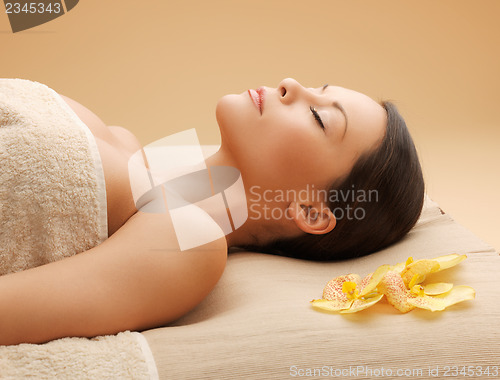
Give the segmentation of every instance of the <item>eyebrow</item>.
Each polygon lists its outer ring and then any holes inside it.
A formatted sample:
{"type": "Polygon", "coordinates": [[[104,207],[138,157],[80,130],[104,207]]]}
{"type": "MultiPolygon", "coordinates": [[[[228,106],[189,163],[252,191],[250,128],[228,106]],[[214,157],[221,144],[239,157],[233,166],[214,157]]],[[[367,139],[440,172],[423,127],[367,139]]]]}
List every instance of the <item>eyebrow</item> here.
{"type": "MultiPolygon", "coordinates": [[[[342,141],[343,140],[347,131],[348,125],[348,117],[346,112],[344,108],[341,104],[336,101],[334,101],[331,105],[341,111],[345,119],[345,126],[344,133],[342,137],[342,141]]],[[[330,85],[326,84],[324,86],[323,84],[322,91],[323,91],[330,85]]]]}

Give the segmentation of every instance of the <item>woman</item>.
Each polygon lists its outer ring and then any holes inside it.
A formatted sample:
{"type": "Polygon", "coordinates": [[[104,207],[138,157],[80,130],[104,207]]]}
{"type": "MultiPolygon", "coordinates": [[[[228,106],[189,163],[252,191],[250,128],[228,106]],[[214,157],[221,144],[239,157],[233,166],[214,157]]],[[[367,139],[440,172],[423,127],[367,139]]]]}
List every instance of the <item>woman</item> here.
{"type": "Polygon", "coordinates": [[[144,213],[136,209],[129,182],[128,161],[131,155],[142,147],[129,131],[119,127],[107,127],[89,110],[68,98],[62,97],[91,131],[97,144],[105,176],[109,238],[98,246],[60,261],[0,277],[0,344],[37,343],[68,336],[97,336],[127,330],[141,330],[163,325],[177,319],[197,305],[214,287],[224,270],[228,247],[248,247],[299,258],[329,260],[368,254],[395,242],[407,233],[417,220],[423,203],[423,179],[414,146],[403,121],[391,103],[379,104],[363,94],[339,87],[305,88],[293,79],[285,79],[275,88],[262,88],[224,97],[217,103],[216,114],[222,137],[220,150],[206,160],[207,166],[233,166],[239,170],[244,183],[248,213],[248,220],[232,233],[196,248],[180,252],[170,214],[144,213]]]}

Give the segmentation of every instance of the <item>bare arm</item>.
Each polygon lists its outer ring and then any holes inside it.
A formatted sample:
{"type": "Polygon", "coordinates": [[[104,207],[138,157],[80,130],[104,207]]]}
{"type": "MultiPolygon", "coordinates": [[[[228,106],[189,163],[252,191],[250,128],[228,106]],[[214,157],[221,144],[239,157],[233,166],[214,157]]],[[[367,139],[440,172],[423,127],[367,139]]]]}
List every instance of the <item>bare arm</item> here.
{"type": "Polygon", "coordinates": [[[208,294],[218,281],[224,269],[227,253],[224,239],[187,251],[179,252],[169,215],[147,214],[139,212],[130,218],[125,225],[101,245],[90,250],[60,261],[24,271],[0,277],[0,345],[27,343],[40,343],[66,336],[92,336],[115,333],[126,330],[140,330],[162,325],[178,318],[193,308],[208,294]]]}

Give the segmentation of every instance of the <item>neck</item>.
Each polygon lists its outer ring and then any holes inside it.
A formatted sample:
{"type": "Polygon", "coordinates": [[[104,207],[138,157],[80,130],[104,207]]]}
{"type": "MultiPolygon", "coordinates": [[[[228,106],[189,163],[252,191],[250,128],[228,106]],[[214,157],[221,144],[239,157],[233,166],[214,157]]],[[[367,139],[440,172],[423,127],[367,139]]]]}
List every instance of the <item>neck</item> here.
{"type": "MultiPolygon", "coordinates": [[[[232,232],[226,233],[227,248],[232,247],[256,244],[256,233],[258,226],[258,221],[254,220],[248,219],[241,225],[237,228],[238,223],[239,217],[242,213],[248,215],[248,208],[247,199],[241,178],[240,176],[241,186],[235,186],[235,191],[231,191],[231,205],[226,204],[227,209],[222,212],[230,211],[232,232]]],[[[216,153],[205,159],[208,169],[214,172],[215,167],[226,166],[232,167],[238,169],[238,167],[230,152],[221,147],[216,153]]],[[[211,210],[216,214],[220,213],[220,208],[217,210],[211,210]]],[[[227,217],[223,214],[223,218],[227,217]]]]}

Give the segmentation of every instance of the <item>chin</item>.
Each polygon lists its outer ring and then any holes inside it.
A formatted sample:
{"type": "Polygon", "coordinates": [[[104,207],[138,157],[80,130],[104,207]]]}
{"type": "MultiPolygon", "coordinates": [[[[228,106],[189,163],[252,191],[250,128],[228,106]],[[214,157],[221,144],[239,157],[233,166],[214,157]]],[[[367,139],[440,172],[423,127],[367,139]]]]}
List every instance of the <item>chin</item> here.
{"type": "Polygon", "coordinates": [[[233,94],[224,96],[217,102],[216,111],[216,117],[219,127],[221,135],[221,146],[231,152],[232,157],[240,168],[247,166],[249,160],[252,161],[253,157],[258,151],[256,148],[257,140],[255,132],[255,120],[258,116],[258,112],[246,93],[238,95],[233,94]]]}
{"type": "Polygon", "coordinates": [[[258,116],[258,112],[246,93],[238,95],[232,94],[223,96],[217,103],[216,108],[216,119],[222,135],[237,140],[248,137],[249,130],[254,123],[254,119],[258,116]]]}
{"type": "Polygon", "coordinates": [[[237,103],[237,99],[234,99],[239,95],[229,94],[231,95],[226,95],[219,99],[216,105],[216,119],[219,125],[226,124],[231,109],[237,103]]]}
{"type": "Polygon", "coordinates": [[[216,108],[216,115],[217,121],[226,124],[241,123],[242,119],[244,120],[250,112],[251,101],[243,96],[244,94],[237,95],[235,94],[224,95],[217,103],[216,108]]]}

